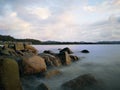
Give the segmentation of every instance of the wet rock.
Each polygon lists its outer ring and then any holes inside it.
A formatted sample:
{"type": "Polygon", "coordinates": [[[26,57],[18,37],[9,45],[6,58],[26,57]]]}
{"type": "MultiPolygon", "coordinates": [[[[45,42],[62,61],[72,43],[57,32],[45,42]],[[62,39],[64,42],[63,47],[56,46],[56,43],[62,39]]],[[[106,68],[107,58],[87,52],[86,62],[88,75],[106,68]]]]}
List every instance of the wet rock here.
{"type": "Polygon", "coordinates": [[[61,74],[62,73],[58,70],[49,70],[51,71],[46,71],[48,72],[44,73],[44,77],[46,78],[50,78],[57,75],[61,74]]]}
{"type": "Polygon", "coordinates": [[[83,53],[89,53],[89,51],[85,49],[85,50],[80,51],[83,53]]]}
{"type": "Polygon", "coordinates": [[[72,55],[70,55],[71,60],[74,61],[78,61],[80,59],[76,56],[72,55]]]}
{"type": "Polygon", "coordinates": [[[70,54],[74,53],[70,50],[71,49],[67,47],[65,48],[59,51],[61,52],[59,53],[66,52],[69,54],[70,54]]]}
{"type": "Polygon", "coordinates": [[[15,60],[10,59],[6,58],[2,58],[4,59],[0,59],[0,90],[22,90],[22,88],[19,76],[19,72],[18,65],[15,60]]]}
{"type": "Polygon", "coordinates": [[[45,61],[47,66],[49,67],[50,66],[58,66],[56,67],[61,66],[61,62],[59,58],[56,56],[49,54],[42,53],[44,54],[39,54],[40,57],[41,55],[42,59],[43,57],[45,61]]]}
{"type": "Polygon", "coordinates": [[[44,59],[42,57],[38,56],[34,55],[36,56],[28,57],[23,57],[24,67],[24,73],[27,74],[33,74],[46,71],[46,65],[44,59]]]}
{"type": "Polygon", "coordinates": [[[39,84],[35,90],[50,90],[50,89],[46,84],[42,83],[40,85],[39,84]]]}
{"type": "Polygon", "coordinates": [[[67,65],[71,64],[71,59],[69,54],[67,53],[69,52],[62,52],[58,55],[63,65],[67,65]]]}
{"type": "MultiPolygon", "coordinates": [[[[64,83],[62,86],[64,89],[65,90],[83,90],[89,87],[96,87],[98,82],[95,78],[95,77],[90,74],[86,74],[82,75],[74,79],[64,83]]],[[[88,88],[87,90],[89,90],[88,88]]],[[[92,88],[92,90],[93,90],[93,89],[92,88]]]]}

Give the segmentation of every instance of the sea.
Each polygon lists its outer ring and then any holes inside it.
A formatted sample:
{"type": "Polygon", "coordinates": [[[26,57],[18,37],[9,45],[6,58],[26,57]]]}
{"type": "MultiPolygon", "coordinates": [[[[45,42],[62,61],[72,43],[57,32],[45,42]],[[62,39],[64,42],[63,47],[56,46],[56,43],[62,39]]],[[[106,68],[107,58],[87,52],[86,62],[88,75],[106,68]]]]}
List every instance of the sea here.
{"type": "MultiPolygon", "coordinates": [[[[120,90],[120,45],[115,44],[103,45],[105,44],[98,45],[100,44],[95,45],[91,44],[93,45],[32,45],[39,51],[37,52],[41,53],[45,50],[50,50],[56,53],[59,53],[59,50],[57,49],[62,49],[66,47],[70,48],[74,53],[72,54],[79,57],[79,60],[70,64],[71,65],[65,66],[56,67],[57,70],[58,68],[61,72],[61,74],[59,75],[54,76],[48,79],[44,78],[39,78],[41,77],[32,75],[27,77],[21,78],[22,82],[23,90],[39,90],[35,88],[42,82],[48,85],[50,89],[51,90],[63,90],[61,87],[62,84],[79,76],[85,74],[91,74],[100,82],[101,90],[120,90]],[[81,50],[83,50],[86,49],[91,53],[81,53],[81,50]]],[[[94,90],[92,89],[87,89],[90,90],[94,90]]]]}

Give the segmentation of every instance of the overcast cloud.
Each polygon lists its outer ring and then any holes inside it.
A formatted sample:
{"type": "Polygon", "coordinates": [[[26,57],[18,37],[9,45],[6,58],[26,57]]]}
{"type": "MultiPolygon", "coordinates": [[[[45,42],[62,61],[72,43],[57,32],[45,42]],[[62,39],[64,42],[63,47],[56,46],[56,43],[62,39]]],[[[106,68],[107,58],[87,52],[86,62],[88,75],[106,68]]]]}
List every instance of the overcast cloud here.
{"type": "Polygon", "coordinates": [[[0,0],[0,34],[5,35],[10,35],[16,38],[31,38],[38,39],[44,41],[48,40],[63,41],[91,41],[116,40],[120,40],[120,0],[0,0]]]}

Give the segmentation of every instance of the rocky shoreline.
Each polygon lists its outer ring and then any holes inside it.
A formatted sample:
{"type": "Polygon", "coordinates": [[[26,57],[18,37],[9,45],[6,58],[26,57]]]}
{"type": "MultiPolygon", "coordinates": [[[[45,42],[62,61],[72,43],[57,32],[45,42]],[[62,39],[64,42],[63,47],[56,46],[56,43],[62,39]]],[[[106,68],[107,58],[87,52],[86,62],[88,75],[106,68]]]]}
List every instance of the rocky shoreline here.
{"type": "MultiPolygon", "coordinates": [[[[72,54],[74,52],[67,47],[62,49],[58,49],[60,50],[59,53],[55,53],[49,50],[46,50],[42,53],[38,53],[37,49],[32,46],[26,44],[20,43],[17,43],[13,44],[7,44],[1,47],[0,48],[0,85],[0,90],[23,90],[22,87],[20,78],[29,75],[37,75],[37,74],[41,75],[41,78],[50,78],[56,75],[58,75],[62,73],[57,69],[55,69],[53,67],[57,67],[69,65],[73,62],[76,61],[80,60],[79,59],[78,57],[72,54]],[[54,69],[50,69],[52,68],[54,69]]],[[[61,87],[67,87],[71,89],[69,90],[78,90],[82,87],[83,88],[87,85],[89,84],[92,85],[98,82],[97,81],[93,76],[89,75],[82,76],[78,78],[82,78],[81,79],[77,81],[76,78],[74,81],[70,81],[69,83],[61,85],[63,86],[61,87]],[[77,86],[78,88],[76,89],[75,87],[77,86]],[[74,88],[73,86],[74,84],[74,88]]],[[[50,89],[45,83],[41,83],[37,88],[36,90],[50,90],[50,89]]],[[[67,90],[66,88],[65,90],[67,90]]]]}

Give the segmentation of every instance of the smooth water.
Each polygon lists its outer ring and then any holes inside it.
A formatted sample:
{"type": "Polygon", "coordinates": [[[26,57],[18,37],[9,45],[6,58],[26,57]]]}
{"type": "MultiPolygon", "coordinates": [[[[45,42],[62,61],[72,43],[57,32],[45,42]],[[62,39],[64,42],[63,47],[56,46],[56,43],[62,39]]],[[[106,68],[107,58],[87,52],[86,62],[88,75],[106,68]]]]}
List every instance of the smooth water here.
{"type": "Polygon", "coordinates": [[[45,83],[49,86],[51,90],[62,90],[60,87],[63,83],[72,79],[78,76],[89,73],[96,77],[96,79],[100,81],[101,83],[101,88],[102,86],[104,90],[120,90],[120,45],[35,45],[34,47],[38,49],[39,51],[39,53],[41,53],[45,50],[51,50],[54,52],[59,53],[58,48],[62,48],[69,47],[74,53],[74,55],[77,55],[80,59],[79,61],[75,62],[68,66],[64,66],[57,68],[63,73],[61,74],[53,77],[49,79],[42,79],[38,77],[34,76],[30,76],[26,78],[22,78],[22,82],[24,90],[35,90],[36,86],[40,84],[40,82],[44,82],[45,83]],[[90,53],[86,54],[81,53],[80,51],[84,49],[86,49],[90,51],[90,53]]]}

